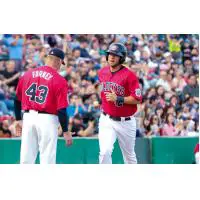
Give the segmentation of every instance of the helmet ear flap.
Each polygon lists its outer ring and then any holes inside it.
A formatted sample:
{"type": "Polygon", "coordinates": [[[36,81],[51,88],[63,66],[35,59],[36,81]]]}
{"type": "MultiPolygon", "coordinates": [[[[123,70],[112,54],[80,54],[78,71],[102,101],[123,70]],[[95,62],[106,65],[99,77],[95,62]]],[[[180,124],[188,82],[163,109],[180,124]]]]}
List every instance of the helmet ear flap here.
{"type": "Polygon", "coordinates": [[[108,55],[110,54],[106,53],[106,61],[108,61],[108,55]]]}
{"type": "Polygon", "coordinates": [[[121,64],[125,62],[125,58],[124,57],[120,57],[119,63],[121,64]]]}

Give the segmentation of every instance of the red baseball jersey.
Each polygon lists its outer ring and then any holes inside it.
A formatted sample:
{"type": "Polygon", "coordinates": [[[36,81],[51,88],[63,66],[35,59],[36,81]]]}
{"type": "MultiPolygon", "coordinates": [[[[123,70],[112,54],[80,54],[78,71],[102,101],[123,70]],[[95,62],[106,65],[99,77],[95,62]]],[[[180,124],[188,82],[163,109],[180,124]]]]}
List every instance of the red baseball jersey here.
{"type": "Polygon", "coordinates": [[[200,143],[196,144],[194,151],[195,154],[199,152],[199,144],[200,143]]]}
{"type": "Polygon", "coordinates": [[[122,97],[132,96],[137,100],[142,101],[142,97],[138,79],[136,75],[126,67],[122,67],[119,71],[112,73],[109,66],[107,66],[99,70],[98,74],[99,80],[101,84],[101,92],[102,106],[102,110],[106,113],[112,116],[121,117],[125,117],[133,115],[137,110],[137,105],[133,105],[125,104],[121,106],[117,105],[113,102],[108,102],[106,99],[105,92],[111,92],[111,87],[113,91],[114,90],[118,97],[119,96],[124,96],[122,97]]]}
{"type": "Polygon", "coordinates": [[[56,70],[48,66],[43,66],[26,72],[20,79],[17,88],[16,93],[18,101],[19,99],[22,103],[22,110],[30,110],[43,111],[52,114],[57,114],[57,110],[62,109],[60,108],[65,108],[68,106],[67,95],[68,87],[67,82],[63,77],[58,74],[56,70]]]}

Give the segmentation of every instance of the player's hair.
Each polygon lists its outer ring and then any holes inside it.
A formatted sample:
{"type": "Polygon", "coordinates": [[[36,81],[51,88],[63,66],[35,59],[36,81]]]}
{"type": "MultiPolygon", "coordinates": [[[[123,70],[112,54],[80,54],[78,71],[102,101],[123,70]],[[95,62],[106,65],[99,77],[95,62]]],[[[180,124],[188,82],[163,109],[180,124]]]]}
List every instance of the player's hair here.
{"type": "Polygon", "coordinates": [[[47,58],[47,60],[54,61],[58,61],[56,62],[60,61],[60,58],[57,57],[52,55],[48,55],[47,58]]]}
{"type": "Polygon", "coordinates": [[[60,58],[57,57],[52,55],[48,55],[46,61],[46,63],[50,63],[49,62],[53,65],[50,67],[53,67],[57,69],[60,67],[58,64],[60,62],[60,58]]]}

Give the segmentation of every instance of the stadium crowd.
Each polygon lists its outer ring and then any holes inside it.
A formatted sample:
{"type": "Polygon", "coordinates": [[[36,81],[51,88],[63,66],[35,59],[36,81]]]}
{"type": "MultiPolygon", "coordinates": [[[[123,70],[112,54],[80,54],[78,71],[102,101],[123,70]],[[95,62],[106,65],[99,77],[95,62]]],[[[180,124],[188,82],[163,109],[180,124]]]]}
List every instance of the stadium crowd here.
{"type": "MultiPolygon", "coordinates": [[[[60,74],[68,80],[69,88],[69,105],[66,111],[70,117],[69,124],[69,129],[73,132],[75,132],[74,137],[92,136],[97,136],[98,132],[98,121],[100,114],[100,109],[101,101],[99,96],[97,71],[101,68],[107,65],[106,56],[106,51],[109,45],[113,42],[122,42],[127,48],[127,57],[124,64],[137,74],[143,94],[143,100],[142,104],[138,106],[138,111],[135,116],[137,120],[137,137],[166,136],[188,136],[199,135],[199,36],[194,34],[175,34],[171,35],[159,34],[130,34],[118,35],[110,34],[104,35],[96,34],[43,34],[39,35],[30,34],[22,35],[0,34],[0,137],[16,137],[14,125],[15,125],[14,106],[15,91],[19,79],[25,71],[44,65],[46,56],[51,47],[55,47],[62,48],[66,55],[65,60],[66,66],[62,66],[60,74]]],[[[59,136],[62,136],[62,131],[59,127],[59,136]]]]}

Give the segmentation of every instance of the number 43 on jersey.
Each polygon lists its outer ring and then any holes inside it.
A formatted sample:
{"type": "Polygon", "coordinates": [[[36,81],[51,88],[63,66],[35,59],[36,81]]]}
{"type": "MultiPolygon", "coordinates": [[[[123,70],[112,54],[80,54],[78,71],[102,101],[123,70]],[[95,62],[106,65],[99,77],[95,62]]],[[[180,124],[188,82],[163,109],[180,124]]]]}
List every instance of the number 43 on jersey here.
{"type": "Polygon", "coordinates": [[[32,101],[37,102],[35,103],[43,104],[46,100],[46,99],[48,92],[48,87],[43,85],[36,86],[38,85],[36,83],[32,83],[30,87],[27,89],[25,93],[26,93],[26,95],[30,97],[29,100],[32,101]],[[39,95],[37,97],[36,95],[37,91],[39,91],[39,95]]]}

